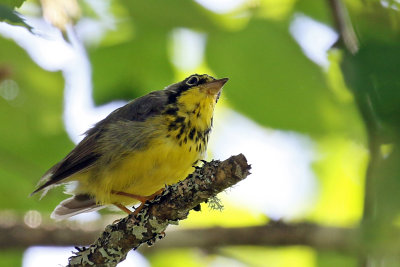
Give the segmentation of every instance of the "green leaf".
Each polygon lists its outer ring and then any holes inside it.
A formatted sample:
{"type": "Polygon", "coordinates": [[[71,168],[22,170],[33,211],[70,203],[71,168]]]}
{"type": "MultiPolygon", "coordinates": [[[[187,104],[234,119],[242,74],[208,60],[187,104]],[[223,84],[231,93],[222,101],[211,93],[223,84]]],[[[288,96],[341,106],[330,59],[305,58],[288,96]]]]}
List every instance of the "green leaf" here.
{"type": "Polygon", "coordinates": [[[228,247],[220,249],[223,253],[220,254],[228,257],[230,256],[247,266],[259,266],[278,267],[285,266],[308,267],[318,266],[315,264],[316,258],[316,252],[311,248],[303,246],[275,247],[251,246],[242,246],[240,247],[228,247]]]}
{"type": "Polygon", "coordinates": [[[361,47],[358,53],[354,55],[347,54],[342,65],[345,75],[346,81],[360,100],[361,105],[371,109],[379,126],[379,134],[387,140],[391,140],[395,136],[400,129],[400,83],[398,78],[400,75],[400,45],[396,43],[369,42],[361,47]],[[393,133],[393,128],[397,129],[393,133]]]}
{"type": "Polygon", "coordinates": [[[281,23],[276,23],[265,20],[259,20],[253,19],[244,30],[233,32],[226,32],[210,33],[207,49],[207,59],[210,66],[216,72],[218,77],[228,76],[230,80],[224,93],[235,108],[264,125],[269,127],[287,130],[292,130],[318,136],[334,131],[339,131],[347,133],[353,124],[346,121],[348,116],[347,112],[355,112],[353,103],[341,103],[329,87],[322,69],[306,58],[298,45],[290,35],[288,29],[281,23]]]}
{"type": "Polygon", "coordinates": [[[171,63],[169,61],[167,51],[167,36],[165,32],[152,29],[152,30],[139,33],[132,41],[106,47],[102,47],[95,50],[91,51],[90,56],[93,68],[94,97],[97,103],[103,103],[113,99],[131,99],[155,90],[160,90],[172,82],[173,75],[171,63]]]}
{"type": "Polygon", "coordinates": [[[317,149],[320,156],[319,160],[313,163],[313,169],[318,178],[319,184],[319,194],[313,212],[309,215],[309,219],[325,225],[342,226],[352,226],[358,223],[362,216],[364,195],[363,193],[366,168],[368,163],[368,154],[366,149],[352,141],[336,136],[329,136],[318,140],[317,149]]]}
{"type": "Polygon", "coordinates": [[[24,0],[0,0],[0,6],[7,6],[11,8],[18,7],[19,7],[26,1],[24,0]]]}
{"type": "MultiPolygon", "coordinates": [[[[178,27],[183,27],[192,28],[198,30],[210,30],[218,25],[214,21],[216,20],[217,16],[194,1],[180,0],[161,1],[153,0],[143,1],[135,0],[133,1],[124,1],[124,2],[129,10],[134,21],[141,31],[145,31],[152,28],[167,29],[169,30],[178,27]]],[[[149,42],[153,42],[150,39],[149,42]]]]}
{"type": "Polygon", "coordinates": [[[223,211],[213,210],[206,204],[201,204],[201,212],[197,212],[191,211],[189,218],[180,222],[180,226],[189,228],[213,226],[226,227],[243,227],[253,225],[262,225],[268,223],[268,218],[263,214],[259,213],[259,214],[252,212],[245,208],[241,208],[236,205],[231,203],[223,198],[222,197],[222,201],[224,206],[223,211]]]}
{"type": "Polygon", "coordinates": [[[360,41],[361,45],[366,44],[370,41],[379,42],[387,42],[398,43],[400,39],[400,30],[399,26],[400,22],[400,12],[398,12],[398,7],[392,8],[383,6],[383,1],[371,0],[361,4],[360,1],[347,1],[347,7],[355,30],[360,41]]]}
{"type": "Polygon", "coordinates": [[[45,71],[35,64],[21,48],[11,41],[0,38],[0,74],[0,120],[1,124],[0,139],[0,177],[0,209],[14,209],[20,211],[34,209],[50,211],[62,197],[62,195],[51,194],[40,202],[35,198],[27,197],[34,189],[38,181],[44,172],[64,156],[73,147],[65,132],[62,121],[62,112],[63,80],[60,73],[52,73],[45,71]]]}
{"type": "Polygon", "coordinates": [[[153,267],[173,266],[180,267],[184,267],[188,266],[195,267],[199,267],[204,266],[204,262],[207,261],[207,257],[201,256],[202,255],[193,249],[176,249],[172,250],[161,251],[157,253],[149,254],[148,259],[153,267]]]}
{"type": "Polygon", "coordinates": [[[21,25],[25,27],[30,31],[32,30],[32,27],[25,23],[25,21],[18,12],[14,11],[13,8],[2,4],[0,4],[0,21],[8,22],[9,23],[15,25],[21,25]]]}
{"type": "Polygon", "coordinates": [[[13,250],[7,249],[5,250],[1,250],[0,255],[0,266],[22,266],[22,263],[23,251],[19,250],[13,250]]]}
{"type": "Polygon", "coordinates": [[[324,23],[332,26],[333,22],[332,12],[330,7],[329,5],[329,1],[325,1],[305,0],[300,0],[302,1],[297,1],[295,8],[295,12],[299,12],[311,17],[314,19],[324,23]]]}
{"type": "Polygon", "coordinates": [[[353,256],[341,254],[333,252],[319,252],[317,255],[317,262],[316,266],[323,267],[333,267],[342,266],[351,267],[355,267],[359,266],[359,263],[357,258],[353,256]]]}
{"type": "Polygon", "coordinates": [[[376,209],[376,217],[380,222],[380,224],[383,228],[386,225],[391,224],[395,218],[399,216],[400,212],[400,201],[398,193],[400,190],[400,139],[398,134],[395,144],[393,144],[392,149],[384,159],[376,164],[372,173],[373,179],[377,194],[376,199],[377,208],[376,209]]]}

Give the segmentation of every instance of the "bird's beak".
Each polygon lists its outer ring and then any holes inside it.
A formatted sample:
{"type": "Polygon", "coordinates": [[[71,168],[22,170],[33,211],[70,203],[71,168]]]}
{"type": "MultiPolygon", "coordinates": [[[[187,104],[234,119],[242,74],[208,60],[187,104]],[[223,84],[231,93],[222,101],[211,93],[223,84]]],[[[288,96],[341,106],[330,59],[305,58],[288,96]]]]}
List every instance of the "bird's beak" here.
{"type": "Polygon", "coordinates": [[[227,78],[223,78],[221,79],[215,80],[204,84],[200,86],[209,94],[212,95],[217,95],[220,91],[224,85],[229,79],[227,78]]]}

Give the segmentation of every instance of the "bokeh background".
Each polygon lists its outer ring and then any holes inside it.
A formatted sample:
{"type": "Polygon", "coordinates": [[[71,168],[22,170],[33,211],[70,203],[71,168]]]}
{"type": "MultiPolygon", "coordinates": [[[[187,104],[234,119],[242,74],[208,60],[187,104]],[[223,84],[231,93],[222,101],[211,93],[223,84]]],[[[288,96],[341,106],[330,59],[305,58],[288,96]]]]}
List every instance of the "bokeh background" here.
{"type": "MultiPolygon", "coordinates": [[[[28,197],[44,172],[67,154],[81,138],[86,129],[129,100],[155,90],[159,90],[194,73],[207,73],[219,78],[229,77],[216,111],[213,130],[208,151],[208,159],[222,159],[243,152],[252,166],[252,176],[219,196],[225,208],[221,211],[213,210],[204,205],[201,212],[192,214],[179,227],[172,227],[174,231],[190,228],[223,227],[247,227],[279,221],[290,226],[302,221],[313,225],[356,229],[359,234],[358,249],[339,252],[295,244],[287,246],[231,246],[208,250],[190,247],[130,253],[123,266],[358,266],[399,266],[397,230],[400,199],[400,156],[398,151],[400,118],[400,0],[280,0],[172,0],[168,1],[70,0],[0,0],[0,228],[12,231],[17,224],[39,230],[43,228],[98,230],[122,214],[110,211],[83,215],[66,222],[54,222],[48,217],[52,210],[65,196],[61,187],[53,190],[44,198],[28,197]]],[[[7,240],[1,239],[0,266],[48,266],[65,265],[74,247],[40,246],[7,246],[7,240]]]]}

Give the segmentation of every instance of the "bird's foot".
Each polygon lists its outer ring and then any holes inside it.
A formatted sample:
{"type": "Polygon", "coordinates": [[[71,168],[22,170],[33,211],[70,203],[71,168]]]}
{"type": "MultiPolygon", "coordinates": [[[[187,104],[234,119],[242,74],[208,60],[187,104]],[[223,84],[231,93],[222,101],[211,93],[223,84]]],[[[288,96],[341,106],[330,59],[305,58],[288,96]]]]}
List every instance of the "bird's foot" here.
{"type": "Polygon", "coordinates": [[[140,204],[133,212],[129,209],[123,205],[119,203],[115,203],[113,204],[121,210],[128,214],[132,214],[134,218],[141,210],[142,210],[146,202],[147,201],[155,199],[155,197],[162,193],[164,190],[164,188],[161,188],[161,189],[157,191],[151,195],[147,196],[142,196],[129,193],[120,191],[112,191],[112,194],[114,194],[128,197],[133,198],[140,201],[140,204]]]}

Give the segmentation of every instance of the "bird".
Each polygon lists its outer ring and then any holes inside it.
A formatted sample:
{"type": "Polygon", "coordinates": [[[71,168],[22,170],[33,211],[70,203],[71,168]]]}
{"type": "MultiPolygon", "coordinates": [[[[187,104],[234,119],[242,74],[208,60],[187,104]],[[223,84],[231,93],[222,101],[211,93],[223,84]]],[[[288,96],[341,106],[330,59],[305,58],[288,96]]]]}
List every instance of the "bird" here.
{"type": "Polygon", "coordinates": [[[153,198],[162,191],[164,187],[181,181],[194,170],[194,166],[204,158],[213,122],[214,109],[219,98],[223,87],[229,78],[217,79],[207,74],[194,74],[179,82],[168,86],[162,90],[154,91],[135,99],[110,113],[107,117],[97,123],[91,128],[85,132],[85,136],[70,153],[48,170],[41,178],[37,187],[31,195],[43,191],[42,197],[53,187],[66,184],[66,193],[72,196],[59,203],[52,213],[50,217],[59,221],[81,213],[98,210],[105,207],[114,206],[129,214],[133,212],[126,206],[139,204],[143,205],[145,201],[153,198]]]}

